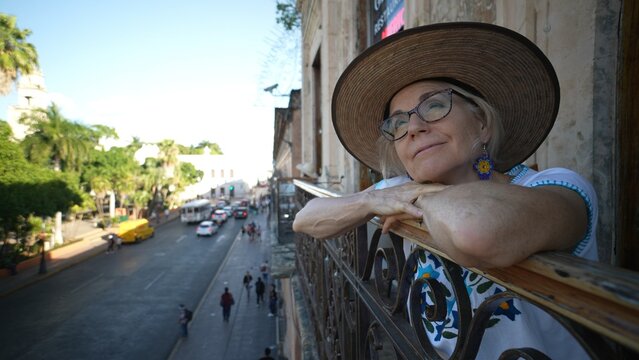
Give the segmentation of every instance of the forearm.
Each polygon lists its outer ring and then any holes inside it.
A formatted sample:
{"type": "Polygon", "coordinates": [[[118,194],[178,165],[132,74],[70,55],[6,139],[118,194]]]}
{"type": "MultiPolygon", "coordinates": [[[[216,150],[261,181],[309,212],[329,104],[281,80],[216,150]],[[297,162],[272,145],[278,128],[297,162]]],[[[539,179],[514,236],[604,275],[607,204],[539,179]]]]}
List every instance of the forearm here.
{"type": "Polygon", "coordinates": [[[424,212],[424,222],[433,238],[433,246],[443,251],[461,265],[477,267],[499,267],[512,265],[539,251],[565,249],[570,247],[583,236],[587,221],[583,203],[569,190],[550,187],[532,189],[513,185],[484,183],[477,182],[450,187],[442,192],[425,195],[419,202],[424,212]]]}
{"type": "Polygon", "coordinates": [[[319,239],[327,238],[342,234],[370,220],[373,216],[370,212],[365,200],[367,193],[359,193],[336,198],[315,198],[308,202],[305,207],[297,213],[293,225],[293,231],[305,233],[319,239]]]}

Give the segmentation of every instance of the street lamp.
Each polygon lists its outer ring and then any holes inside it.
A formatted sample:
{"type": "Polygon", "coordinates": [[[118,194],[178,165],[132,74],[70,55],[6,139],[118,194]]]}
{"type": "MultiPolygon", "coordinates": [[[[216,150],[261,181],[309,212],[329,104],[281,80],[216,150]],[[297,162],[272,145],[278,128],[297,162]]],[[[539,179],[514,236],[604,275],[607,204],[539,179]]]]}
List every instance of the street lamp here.
{"type": "Polygon", "coordinates": [[[278,96],[287,97],[290,95],[288,94],[286,94],[274,93],[274,91],[278,86],[280,84],[276,83],[263,89],[264,91],[269,93],[274,96],[278,96]]]}

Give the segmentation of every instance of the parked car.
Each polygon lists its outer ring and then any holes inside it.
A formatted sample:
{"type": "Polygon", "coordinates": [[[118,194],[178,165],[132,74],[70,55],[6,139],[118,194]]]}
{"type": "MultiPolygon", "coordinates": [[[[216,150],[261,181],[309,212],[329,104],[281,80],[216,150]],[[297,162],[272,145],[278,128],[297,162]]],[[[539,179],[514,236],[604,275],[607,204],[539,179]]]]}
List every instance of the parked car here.
{"type": "Polygon", "coordinates": [[[246,219],[248,216],[248,208],[246,207],[238,207],[234,212],[233,216],[234,216],[235,219],[246,219]]]}
{"type": "Polygon", "coordinates": [[[197,237],[202,236],[210,236],[214,235],[217,231],[218,230],[218,226],[212,221],[202,221],[198,226],[196,232],[197,237]]]}
{"type": "Polygon", "coordinates": [[[211,217],[211,220],[218,224],[218,226],[220,226],[224,223],[225,223],[228,218],[228,217],[227,213],[223,210],[215,210],[215,211],[211,217]]]}

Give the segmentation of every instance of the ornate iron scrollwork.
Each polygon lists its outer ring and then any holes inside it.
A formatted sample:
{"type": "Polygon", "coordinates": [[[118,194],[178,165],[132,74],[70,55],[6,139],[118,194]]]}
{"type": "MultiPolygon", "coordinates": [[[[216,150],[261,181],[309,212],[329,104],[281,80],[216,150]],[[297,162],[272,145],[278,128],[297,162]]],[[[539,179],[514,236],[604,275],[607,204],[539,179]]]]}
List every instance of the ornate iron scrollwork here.
{"type": "MultiPolygon", "coordinates": [[[[451,359],[464,359],[477,357],[486,329],[490,327],[493,315],[505,302],[515,298],[526,301],[511,291],[502,291],[486,298],[476,309],[472,309],[467,282],[480,277],[478,273],[470,272],[451,261],[417,247],[406,256],[403,238],[393,233],[384,239],[379,228],[366,237],[365,226],[349,232],[337,239],[320,241],[300,234],[296,235],[298,261],[304,281],[305,293],[309,296],[322,359],[354,359],[423,358],[442,359],[430,340],[429,329],[451,322],[451,307],[454,307],[455,335],[451,359]],[[441,266],[439,272],[446,280],[429,277],[422,267],[427,257],[441,266]]],[[[610,353],[604,341],[585,341],[593,332],[580,327],[544,308],[540,308],[561,323],[593,358],[604,358],[610,353]]],[[[549,357],[538,349],[526,348],[505,349],[499,359],[507,360],[519,358],[545,360],[549,357]]],[[[302,206],[312,197],[298,192],[298,199],[303,201],[302,206]]]]}

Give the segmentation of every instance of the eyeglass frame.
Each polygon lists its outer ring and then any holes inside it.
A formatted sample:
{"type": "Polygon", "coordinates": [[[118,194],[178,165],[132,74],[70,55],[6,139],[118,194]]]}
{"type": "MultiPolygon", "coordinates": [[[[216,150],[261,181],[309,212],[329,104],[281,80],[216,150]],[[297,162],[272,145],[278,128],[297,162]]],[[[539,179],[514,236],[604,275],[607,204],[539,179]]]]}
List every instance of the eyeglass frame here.
{"type": "Polygon", "coordinates": [[[410,121],[411,115],[416,114],[419,119],[426,123],[434,123],[443,119],[448,116],[451,111],[453,106],[452,95],[454,94],[470,102],[472,105],[477,106],[476,102],[467,96],[452,88],[447,88],[445,89],[437,90],[426,94],[427,96],[422,99],[414,108],[408,111],[404,112],[398,112],[386,118],[382,121],[378,127],[384,138],[389,141],[394,142],[403,139],[408,133],[408,131],[398,138],[389,139],[386,135],[391,135],[387,132],[385,132],[382,128],[385,122],[391,119],[394,115],[404,114],[408,115],[408,121],[410,121]],[[437,119],[429,121],[425,120],[417,110],[421,105],[429,99],[434,96],[445,92],[449,94],[450,98],[450,105],[448,111],[444,115],[437,119]]]}

